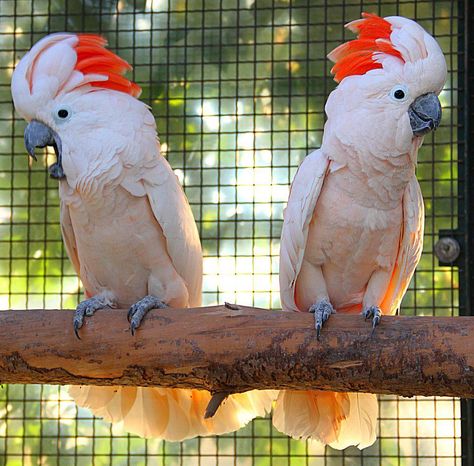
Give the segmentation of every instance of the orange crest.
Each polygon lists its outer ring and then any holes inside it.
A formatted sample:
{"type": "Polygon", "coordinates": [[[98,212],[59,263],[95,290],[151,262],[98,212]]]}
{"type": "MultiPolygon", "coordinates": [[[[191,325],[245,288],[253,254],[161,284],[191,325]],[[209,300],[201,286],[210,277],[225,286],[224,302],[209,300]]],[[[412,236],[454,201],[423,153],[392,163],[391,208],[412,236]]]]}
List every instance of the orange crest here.
{"type": "Polygon", "coordinates": [[[332,51],[327,57],[335,63],[331,70],[335,81],[339,82],[347,76],[356,75],[362,75],[373,69],[382,68],[382,64],[376,61],[376,56],[381,53],[391,55],[403,60],[400,52],[395,49],[391,43],[390,38],[392,27],[390,23],[384,19],[374,14],[366,13],[362,13],[362,19],[351,22],[346,26],[352,31],[358,34],[357,39],[342,44],[332,51]]]}
{"type": "Polygon", "coordinates": [[[75,48],[77,55],[77,61],[75,69],[85,75],[89,74],[102,75],[107,77],[108,79],[104,81],[94,81],[87,83],[93,86],[115,90],[137,97],[140,95],[141,91],[140,87],[123,76],[125,72],[131,69],[131,66],[125,61],[106,48],[107,41],[103,37],[93,34],[78,34],[78,42],[75,48]]]}

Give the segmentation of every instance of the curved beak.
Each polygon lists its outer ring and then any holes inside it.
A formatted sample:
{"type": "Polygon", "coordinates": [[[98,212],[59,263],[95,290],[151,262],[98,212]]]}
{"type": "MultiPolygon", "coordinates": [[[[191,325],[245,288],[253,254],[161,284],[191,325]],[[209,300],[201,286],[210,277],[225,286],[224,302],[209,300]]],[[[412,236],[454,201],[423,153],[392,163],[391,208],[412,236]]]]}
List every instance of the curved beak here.
{"type": "Polygon", "coordinates": [[[26,149],[29,155],[36,161],[37,159],[35,152],[35,148],[43,148],[47,146],[53,146],[58,161],[48,168],[51,178],[60,179],[65,177],[64,171],[62,165],[62,148],[60,139],[56,132],[43,123],[37,120],[32,120],[27,126],[24,133],[24,140],[26,149]]]}
{"type": "Polygon", "coordinates": [[[418,97],[410,106],[408,111],[410,120],[410,123],[414,136],[422,136],[437,128],[440,123],[442,111],[440,101],[435,93],[428,93],[418,97]]]}

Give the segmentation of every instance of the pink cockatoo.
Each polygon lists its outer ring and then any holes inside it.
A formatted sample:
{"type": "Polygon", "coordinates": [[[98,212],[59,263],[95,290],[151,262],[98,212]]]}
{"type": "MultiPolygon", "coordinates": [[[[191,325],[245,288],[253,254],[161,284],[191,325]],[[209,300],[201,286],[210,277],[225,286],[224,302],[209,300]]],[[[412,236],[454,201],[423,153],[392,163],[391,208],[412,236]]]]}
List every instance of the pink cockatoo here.
{"type": "MultiPolygon", "coordinates": [[[[373,329],[378,324],[383,313],[394,314],[398,308],[421,255],[424,223],[423,199],[415,174],[418,150],[425,134],[439,126],[442,108],[438,98],[446,79],[446,61],[436,41],[415,22],[401,17],[382,18],[364,13],[363,18],[350,23],[346,26],[358,35],[357,39],[339,46],[328,57],[336,63],[332,70],[339,85],[330,95],[325,108],[327,116],[321,148],[308,155],[301,165],[293,181],[285,214],[281,240],[280,273],[281,302],[284,310],[314,312],[318,339],[323,324],[333,312],[358,313],[372,320],[373,329]]],[[[280,391],[276,403],[272,421],[277,429],[293,437],[315,439],[340,450],[352,444],[364,449],[375,441],[378,406],[376,396],[371,394],[339,393],[316,391],[280,391]]]]}
{"type": "MultiPolygon", "coordinates": [[[[68,254],[83,283],[87,299],[78,305],[74,319],[74,328],[77,333],[86,317],[103,307],[128,307],[132,334],[146,313],[152,308],[200,306],[201,302],[202,260],[200,241],[191,210],[180,185],[167,161],[161,156],[154,118],[148,107],[137,99],[141,89],[123,76],[130,66],[106,48],[104,39],[95,35],[59,33],[44,37],[21,59],[12,76],[12,94],[16,109],[29,123],[25,131],[25,145],[32,158],[36,147],[54,146],[58,161],[49,168],[52,177],[59,179],[62,233],[68,254]]],[[[213,435],[236,430],[256,416],[264,415],[271,409],[271,398],[265,391],[231,395],[213,419],[204,419],[205,410],[211,398],[210,392],[187,389],[177,389],[87,386],[70,388],[70,393],[79,405],[90,408],[94,414],[122,425],[124,430],[143,436],[176,441],[200,435],[213,435]]]]}

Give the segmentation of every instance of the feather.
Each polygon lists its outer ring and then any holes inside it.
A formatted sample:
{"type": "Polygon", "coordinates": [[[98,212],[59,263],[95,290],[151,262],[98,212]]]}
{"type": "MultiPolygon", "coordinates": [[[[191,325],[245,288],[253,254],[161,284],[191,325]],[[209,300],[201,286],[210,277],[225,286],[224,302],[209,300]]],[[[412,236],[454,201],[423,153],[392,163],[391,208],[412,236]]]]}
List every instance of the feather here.
{"type": "Polygon", "coordinates": [[[141,88],[136,84],[122,76],[125,72],[131,69],[131,66],[124,60],[105,48],[107,41],[103,38],[99,36],[91,34],[77,34],[78,40],[75,51],[77,59],[74,70],[82,72],[86,76],[90,74],[106,76],[107,80],[89,81],[88,84],[94,87],[104,88],[114,90],[128,94],[135,97],[139,96],[141,92],[141,88]]]}
{"type": "Polygon", "coordinates": [[[61,200],[60,203],[60,223],[62,234],[63,239],[66,251],[68,256],[71,261],[76,272],[79,276],[81,268],[80,265],[75,237],[70,215],[69,209],[66,203],[61,200]]]}
{"type": "Polygon", "coordinates": [[[403,198],[403,226],[398,254],[390,283],[380,307],[386,313],[395,314],[408,287],[416,267],[421,257],[423,245],[424,221],[424,205],[421,190],[418,182],[415,176],[413,176],[407,186],[403,198]]]}
{"type": "Polygon", "coordinates": [[[280,286],[280,293],[283,309],[297,311],[294,294],[295,290],[296,280],[300,271],[306,245],[309,224],[329,166],[329,161],[322,151],[318,150],[311,153],[304,159],[295,176],[290,192],[288,203],[284,213],[284,222],[282,232],[282,244],[280,250],[280,270],[279,274],[280,286]]]}
{"type": "Polygon", "coordinates": [[[273,415],[273,423],[276,429],[294,438],[305,439],[310,438],[328,444],[337,441],[341,424],[348,416],[350,407],[348,401],[348,394],[340,393],[316,391],[297,391],[287,390],[279,392],[273,415]]]}
{"type": "Polygon", "coordinates": [[[124,60],[105,48],[107,41],[103,38],[93,34],[79,34],[57,33],[47,36],[35,44],[15,69],[12,79],[12,95],[15,102],[15,106],[25,118],[32,119],[35,111],[44,107],[47,102],[66,92],[88,90],[92,87],[98,89],[109,89],[125,93],[134,97],[138,97],[142,91],[139,86],[122,75],[132,67],[124,60]]]}
{"type": "Polygon", "coordinates": [[[362,75],[373,69],[383,68],[382,64],[378,60],[378,55],[382,54],[391,55],[403,61],[402,53],[393,46],[391,40],[392,26],[390,22],[374,14],[362,13],[363,19],[357,20],[346,25],[350,30],[358,34],[357,39],[342,44],[328,54],[328,58],[335,63],[331,71],[334,76],[335,81],[339,82],[347,76],[358,75],[362,75]]]}
{"type": "Polygon", "coordinates": [[[333,448],[341,450],[349,446],[354,445],[360,449],[363,449],[373,444],[376,440],[378,411],[378,403],[376,395],[361,393],[347,393],[349,408],[349,415],[340,423],[340,429],[336,440],[327,443],[333,448]]]}
{"type": "Polygon", "coordinates": [[[167,250],[176,270],[186,283],[189,295],[189,305],[193,307],[201,305],[202,269],[202,256],[199,236],[190,207],[176,176],[172,171],[168,163],[164,158],[160,157],[157,169],[160,173],[166,172],[166,175],[152,176],[156,172],[149,168],[144,172],[145,180],[143,184],[155,217],[162,229],[167,242],[167,250]]]}
{"type": "Polygon", "coordinates": [[[375,442],[378,411],[377,396],[370,394],[325,392],[319,391],[280,391],[273,415],[273,423],[276,429],[294,438],[315,440],[327,444],[336,449],[344,449],[349,446],[354,445],[361,449],[371,445],[375,442]]]}
{"type": "Polygon", "coordinates": [[[69,388],[69,392],[78,405],[88,408],[96,415],[116,424],[123,430],[145,438],[158,438],[170,441],[180,441],[197,436],[217,435],[237,430],[256,416],[265,416],[270,410],[276,392],[268,391],[255,391],[232,395],[223,403],[213,418],[204,420],[204,413],[212,395],[208,391],[200,390],[154,388],[73,386],[69,388]]]}

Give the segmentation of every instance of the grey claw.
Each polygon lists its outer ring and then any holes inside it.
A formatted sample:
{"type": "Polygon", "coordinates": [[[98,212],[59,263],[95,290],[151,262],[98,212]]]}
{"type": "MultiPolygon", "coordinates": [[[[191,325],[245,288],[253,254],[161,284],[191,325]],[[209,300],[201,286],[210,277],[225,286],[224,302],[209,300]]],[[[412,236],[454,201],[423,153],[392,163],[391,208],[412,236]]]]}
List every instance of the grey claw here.
{"type": "Polygon", "coordinates": [[[241,310],[241,309],[237,304],[233,304],[228,302],[225,302],[224,305],[227,309],[234,310],[241,310]]]}
{"type": "Polygon", "coordinates": [[[381,317],[377,315],[375,316],[374,316],[372,325],[374,329],[375,329],[375,328],[379,323],[381,318],[379,318],[381,317]]]}
{"type": "Polygon", "coordinates": [[[316,326],[316,337],[318,341],[320,340],[320,336],[322,325],[319,323],[317,323],[316,326]]]}
{"type": "Polygon", "coordinates": [[[324,323],[328,320],[330,315],[335,312],[332,306],[328,300],[322,300],[317,303],[311,306],[309,310],[310,313],[314,313],[315,317],[315,321],[316,337],[319,342],[322,326],[323,328],[324,323]]]}
{"type": "Polygon", "coordinates": [[[77,338],[81,339],[78,332],[81,327],[83,326],[84,318],[92,316],[96,310],[101,309],[107,306],[108,302],[104,298],[99,296],[100,297],[93,297],[80,302],[76,309],[73,320],[73,324],[74,332],[77,338]]]}
{"type": "Polygon", "coordinates": [[[145,316],[149,311],[153,309],[165,308],[168,306],[156,296],[148,295],[136,303],[131,306],[127,314],[127,318],[130,323],[130,331],[132,336],[134,336],[137,328],[140,326],[141,322],[145,316]]]}
{"type": "Polygon", "coordinates": [[[81,327],[83,325],[81,325],[77,322],[75,320],[73,326],[75,335],[77,338],[77,339],[81,340],[80,336],[79,335],[78,331],[81,327]]]}
{"type": "Polygon", "coordinates": [[[74,315],[73,324],[74,332],[76,336],[79,340],[81,339],[78,332],[79,330],[82,326],[85,313],[83,306],[81,306],[81,302],[77,307],[74,315]]]}
{"type": "Polygon", "coordinates": [[[380,322],[382,314],[380,308],[376,306],[371,306],[363,311],[362,314],[366,321],[368,318],[372,318],[372,335],[376,327],[380,322]]]}

